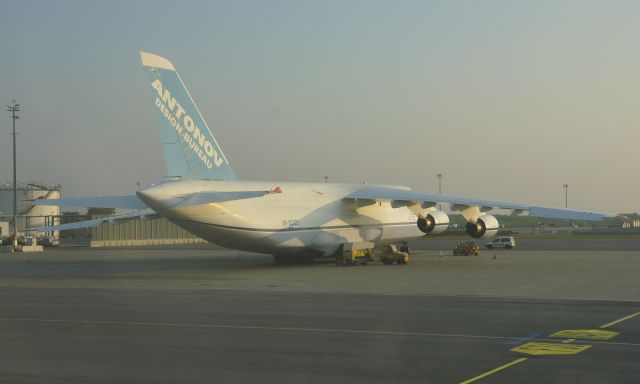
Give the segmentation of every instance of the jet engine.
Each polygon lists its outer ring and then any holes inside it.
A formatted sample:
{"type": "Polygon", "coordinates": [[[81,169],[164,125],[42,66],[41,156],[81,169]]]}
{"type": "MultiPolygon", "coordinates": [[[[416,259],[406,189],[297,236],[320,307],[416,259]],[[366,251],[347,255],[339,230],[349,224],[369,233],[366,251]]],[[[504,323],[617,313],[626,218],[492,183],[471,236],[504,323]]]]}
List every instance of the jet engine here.
{"type": "Polygon", "coordinates": [[[499,229],[499,224],[497,220],[494,216],[490,215],[482,215],[477,219],[476,223],[468,222],[466,226],[466,230],[469,235],[474,238],[490,238],[496,235],[499,229]]]}
{"type": "Polygon", "coordinates": [[[441,211],[434,211],[429,213],[423,218],[419,217],[417,221],[417,225],[420,230],[426,234],[439,234],[445,232],[448,228],[449,222],[449,218],[447,214],[441,211]]]}

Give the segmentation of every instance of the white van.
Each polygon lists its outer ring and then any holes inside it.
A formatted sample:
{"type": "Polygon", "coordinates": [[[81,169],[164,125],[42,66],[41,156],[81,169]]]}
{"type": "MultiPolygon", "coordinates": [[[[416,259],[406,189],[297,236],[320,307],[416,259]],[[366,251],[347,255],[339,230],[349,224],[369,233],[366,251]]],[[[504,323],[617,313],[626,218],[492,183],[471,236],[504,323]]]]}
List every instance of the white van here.
{"type": "Polygon", "coordinates": [[[498,237],[485,244],[486,248],[491,249],[503,248],[506,249],[511,249],[515,247],[515,241],[514,237],[498,237]]]}

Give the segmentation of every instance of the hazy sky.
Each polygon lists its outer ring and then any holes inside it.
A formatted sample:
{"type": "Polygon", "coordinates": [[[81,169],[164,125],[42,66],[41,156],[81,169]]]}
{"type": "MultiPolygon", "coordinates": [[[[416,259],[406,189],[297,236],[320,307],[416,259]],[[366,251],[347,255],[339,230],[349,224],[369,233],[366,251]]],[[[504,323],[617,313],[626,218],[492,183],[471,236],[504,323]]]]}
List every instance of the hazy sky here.
{"type": "MultiPolygon", "coordinates": [[[[148,87],[138,58],[141,49],[167,57],[174,63],[237,174],[243,179],[295,181],[320,181],[328,174],[330,181],[406,185],[420,191],[437,192],[437,173],[443,173],[443,193],[560,206],[564,205],[563,183],[569,183],[569,207],[612,212],[639,211],[640,107],[640,2],[636,1],[224,1],[0,1],[0,100],[3,106],[15,98],[21,104],[18,167],[19,180],[62,184],[65,196],[124,194],[135,192],[137,180],[146,185],[163,177],[164,165],[148,87]]],[[[6,111],[0,121],[0,182],[12,181],[10,119],[6,111]]]]}

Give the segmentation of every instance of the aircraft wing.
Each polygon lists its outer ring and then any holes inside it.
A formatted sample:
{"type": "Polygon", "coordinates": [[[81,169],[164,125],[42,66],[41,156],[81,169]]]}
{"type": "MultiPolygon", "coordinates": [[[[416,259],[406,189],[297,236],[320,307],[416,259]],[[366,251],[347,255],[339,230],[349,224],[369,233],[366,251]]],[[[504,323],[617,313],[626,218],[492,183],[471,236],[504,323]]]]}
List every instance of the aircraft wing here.
{"type": "Polygon", "coordinates": [[[109,208],[124,209],[145,209],[149,207],[135,195],[125,195],[123,196],[89,197],[54,199],[37,199],[33,201],[33,205],[40,205],[82,207],[109,208]]]}
{"type": "Polygon", "coordinates": [[[389,201],[395,207],[419,204],[424,208],[434,207],[439,203],[448,203],[452,211],[462,211],[471,207],[477,207],[482,213],[495,209],[502,209],[509,210],[516,215],[527,211],[529,216],[588,221],[597,221],[607,218],[611,218],[616,216],[611,214],[556,208],[543,207],[527,204],[469,198],[435,194],[430,194],[394,188],[378,186],[364,186],[342,199],[347,203],[353,203],[357,206],[367,205],[368,202],[389,201]]]}
{"type": "Polygon", "coordinates": [[[144,220],[159,218],[161,216],[150,210],[140,213],[111,216],[95,219],[63,224],[35,229],[36,232],[45,232],[74,229],[94,227],[106,222],[115,224],[125,222],[134,219],[140,218],[144,220]]]}

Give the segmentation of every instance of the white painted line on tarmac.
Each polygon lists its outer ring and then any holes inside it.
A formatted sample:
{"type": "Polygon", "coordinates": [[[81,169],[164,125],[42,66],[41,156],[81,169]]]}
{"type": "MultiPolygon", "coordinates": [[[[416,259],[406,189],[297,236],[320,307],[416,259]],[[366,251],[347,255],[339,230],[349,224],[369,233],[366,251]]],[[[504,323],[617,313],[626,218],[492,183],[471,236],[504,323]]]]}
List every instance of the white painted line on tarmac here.
{"type": "Polygon", "coordinates": [[[0,318],[0,321],[11,322],[40,322],[55,323],[78,324],[113,325],[145,326],[176,327],[212,328],[221,329],[285,331],[337,333],[379,335],[403,336],[438,337],[461,338],[486,339],[501,340],[509,339],[514,340],[520,339],[520,337],[456,334],[417,332],[387,331],[363,330],[320,328],[284,327],[266,326],[205,324],[183,323],[143,322],[119,321],[81,320],[57,319],[19,318],[0,318]]]}
{"type": "MultiPolygon", "coordinates": [[[[463,338],[476,339],[499,340],[506,340],[517,341],[523,338],[520,336],[500,336],[456,334],[421,332],[385,331],[365,330],[343,329],[319,328],[289,327],[284,327],[249,325],[202,324],[190,323],[176,323],[117,321],[83,320],[59,319],[26,318],[0,318],[0,322],[37,322],[50,323],[73,324],[117,325],[142,326],[207,328],[218,329],[255,330],[284,331],[337,333],[400,336],[463,338]]],[[[640,343],[615,342],[605,341],[594,341],[590,340],[589,344],[598,344],[616,346],[621,346],[640,347],[640,343]]],[[[536,338],[537,341],[544,342],[557,342],[557,339],[541,338],[536,338]]]]}

